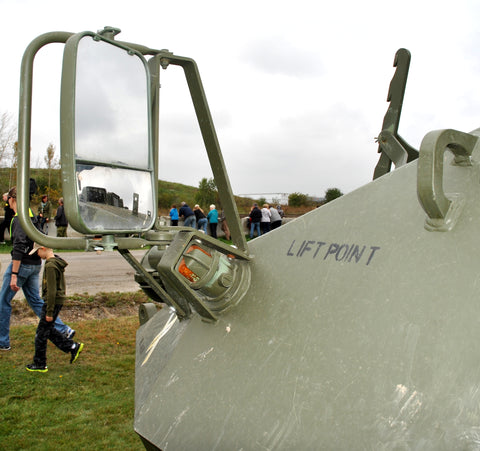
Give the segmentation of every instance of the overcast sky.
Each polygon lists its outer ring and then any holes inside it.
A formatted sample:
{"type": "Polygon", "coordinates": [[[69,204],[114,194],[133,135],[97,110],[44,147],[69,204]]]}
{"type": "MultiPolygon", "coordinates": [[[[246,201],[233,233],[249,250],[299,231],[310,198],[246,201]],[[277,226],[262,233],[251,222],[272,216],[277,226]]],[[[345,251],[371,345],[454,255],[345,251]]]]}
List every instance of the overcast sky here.
{"type": "MultiPolygon", "coordinates": [[[[51,31],[97,31],[107,25],[122,29],[118,39],[169,50],[177,55],[193,58],[198,65],[234,193],[301,193],[322,197],[327,188],[336,187],[347,193],[370,181],[378,156],[374,139],[378,134],[388,105],[386,101],[389,84],[394,73],[393,62],[395,53],[401,46],[410,50],[412,57],[399,133],[416,149],[430,130],[446,128],[470,131],[480,126],[480,94],[478,90],[480,71],[479,32],[480,4],[472,0],[440,1],[321,1],[245,0],[241,2],[195,0],[163,2],[151,0],[133,2],[124,0],[71,2],[66,0],[0,0],[2,61],[0,80],[0,113],[9,112],[17,118],[20,64],[24,49],[38,35],[51,31]]],[[[159,178],[196,186],[202,178],[212,176],[182,71],[174,66],[162,72],[159,178]]],[[[61,63],[63,44],[40,51],[35,67],[32,137],[33,166],[40,164],[50,141],[59,149],[59,99],[61,63]]]]}

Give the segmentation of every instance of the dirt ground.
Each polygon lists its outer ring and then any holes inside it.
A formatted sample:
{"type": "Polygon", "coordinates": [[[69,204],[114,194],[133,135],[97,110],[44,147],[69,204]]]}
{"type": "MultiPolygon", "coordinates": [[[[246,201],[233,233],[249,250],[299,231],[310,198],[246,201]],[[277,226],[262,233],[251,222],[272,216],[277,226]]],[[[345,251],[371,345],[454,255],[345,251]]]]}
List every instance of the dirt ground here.
{"type": "MultiPolygon", "coordinates": [[[[112,293],[99,293],[93,296],[74,297],[69,299],[62,309],[60,316],[66,324],[85,320],[102,319],[123,316],[133,316],[138,315],[138,311],[139,305],[150,300],[141,292],[136,293],[125,293],[120,297],[114,294],[115,302],[113,306],[111,302],[112,293]]],[[[11,326],[21,325],[38,324],[38,319],[28,305],[25,299],[14,299],[12,305],[11,326]]]]}

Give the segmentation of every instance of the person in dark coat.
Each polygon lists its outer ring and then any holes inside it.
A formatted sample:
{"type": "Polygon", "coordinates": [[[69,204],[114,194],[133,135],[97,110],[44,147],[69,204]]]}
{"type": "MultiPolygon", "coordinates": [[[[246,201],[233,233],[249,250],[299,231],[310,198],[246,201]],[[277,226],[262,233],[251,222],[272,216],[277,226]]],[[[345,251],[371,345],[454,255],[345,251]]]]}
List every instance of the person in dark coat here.
{"type": "Polygon", "coordinates": [[[179,216],[184,218],[184,225],[185,227],[189,227],[196,228],[196,218],[194,213],[192,209],[184,202],[181,202],[181,207],[179,211],[179,216]]]}
{"type": "Polygon", "coordinates": [[[59,206],[56,213],[55,218],[55,223],[57,230],[57,237],[67,237],[67,233],[68,221],[65,214],[64,209],[64,205],[63,198],[60,198],[58,202],[59,202],[59,206]]]}
{"type": "Polygon", "coordinates": [[[249,217],[251,221],[250,234],[250,238],[253,239],[254,231],[256,228],[257,232],[257,236],[261,236],[260,224],[262,219],[262,211],[258,208],[258,204],[254,203],[250,213],[249,217]]]}
{"type": "Polygon", "coordinates": [[[14,215],[14,211],[10,208],[8,200],[8,193],[4,193],[3,195],[4,211],[4,219],[0,225],[0,242],[1,244],[5,244],[5,230],[9,231],[11,222],[14,215]]]}

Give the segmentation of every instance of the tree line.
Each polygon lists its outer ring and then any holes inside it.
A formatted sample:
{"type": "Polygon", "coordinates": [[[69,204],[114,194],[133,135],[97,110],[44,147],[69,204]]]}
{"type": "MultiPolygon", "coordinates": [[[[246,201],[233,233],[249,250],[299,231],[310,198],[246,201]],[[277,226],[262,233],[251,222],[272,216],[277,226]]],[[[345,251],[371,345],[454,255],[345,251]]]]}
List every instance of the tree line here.
{"type": "MultiPolygon", "coordinates": [[[[159,181],[159,190],[158,194],[159,204],[159,208],[167,209],[174,204],[178,204],[182,201],[189,203],[199,204],[202,208],[207,208],[211,203],[221,207],[217,188],[214,179],[202,178],[199,183],[198,188],[193,192],[183,192],[176,190],[162,189],[161,181],[159,181]]],[[[330,188],[325,191],[325,195],[323,199],[313,198],[307,194],[297,193],[293,193],[288,196],[288,206],[295,207],[316,207],[329,202],[343,195],[342,191],[337,188],[330,188]]],[[[237,207],[241,212],[249,212],[253,201],[261,205],[267,203],[265,198],[253,199],[238,196],[234,196],[237,207]]],[[[272,204],[280,204],[280,201],[273,199],[272,204]]]]}
{"type": "Polygon", "coordinates": [[[322,205],[342,196],[343,194],[341,190],[337,188],[329,188],[325,191],[325,195],[323,199],[317,199],[312,197],[307,194],[298,193],[298,192],[290,194],[288,197],[288,205],[296,207],[307,206],[317,206],[322,205]]]}

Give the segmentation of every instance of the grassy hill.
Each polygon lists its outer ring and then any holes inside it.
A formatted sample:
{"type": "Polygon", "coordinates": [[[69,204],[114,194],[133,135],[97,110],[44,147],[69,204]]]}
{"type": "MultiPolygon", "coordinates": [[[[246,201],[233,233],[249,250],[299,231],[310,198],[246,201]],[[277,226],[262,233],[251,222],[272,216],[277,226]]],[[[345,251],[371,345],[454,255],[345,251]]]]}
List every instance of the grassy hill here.
{"type": "MultiPolygon", "coordinates": [[[[195,196],[199,188],[178,183],[158,180],[158,215],[167,215],[173,203],[179,206],[180,202],[184,201],[192,207],[195,205],[195,196]]],[[[62,196],[60,169],[52,169],[49,174],[48,169],[31,168],[31,177],[34,178],[38,186],[37,194],[32,197],[32,204],[34,211],[40,202],[41,195],[48,194],[55,209],[58,204],[58,198],[62,196]]],[[[16,185],[16,169],[6,168],[0,168],[0,194],[8,191],[9,187],[16,185]]],[[[235,200],[240,216],[245,216],[249,214],[251,206],[253,202],[261,202],[261,199],[254,199],[235,196],[235,200]]],[[[297,216],[306,212],[315,207],[284,207],[285,213],[290,216],[297,216]]],[[[208,210],[208,205],[201,205],[201,207],[208,210]]],[[[4,213],[0,210],[0,215],[4,213]]]]}

